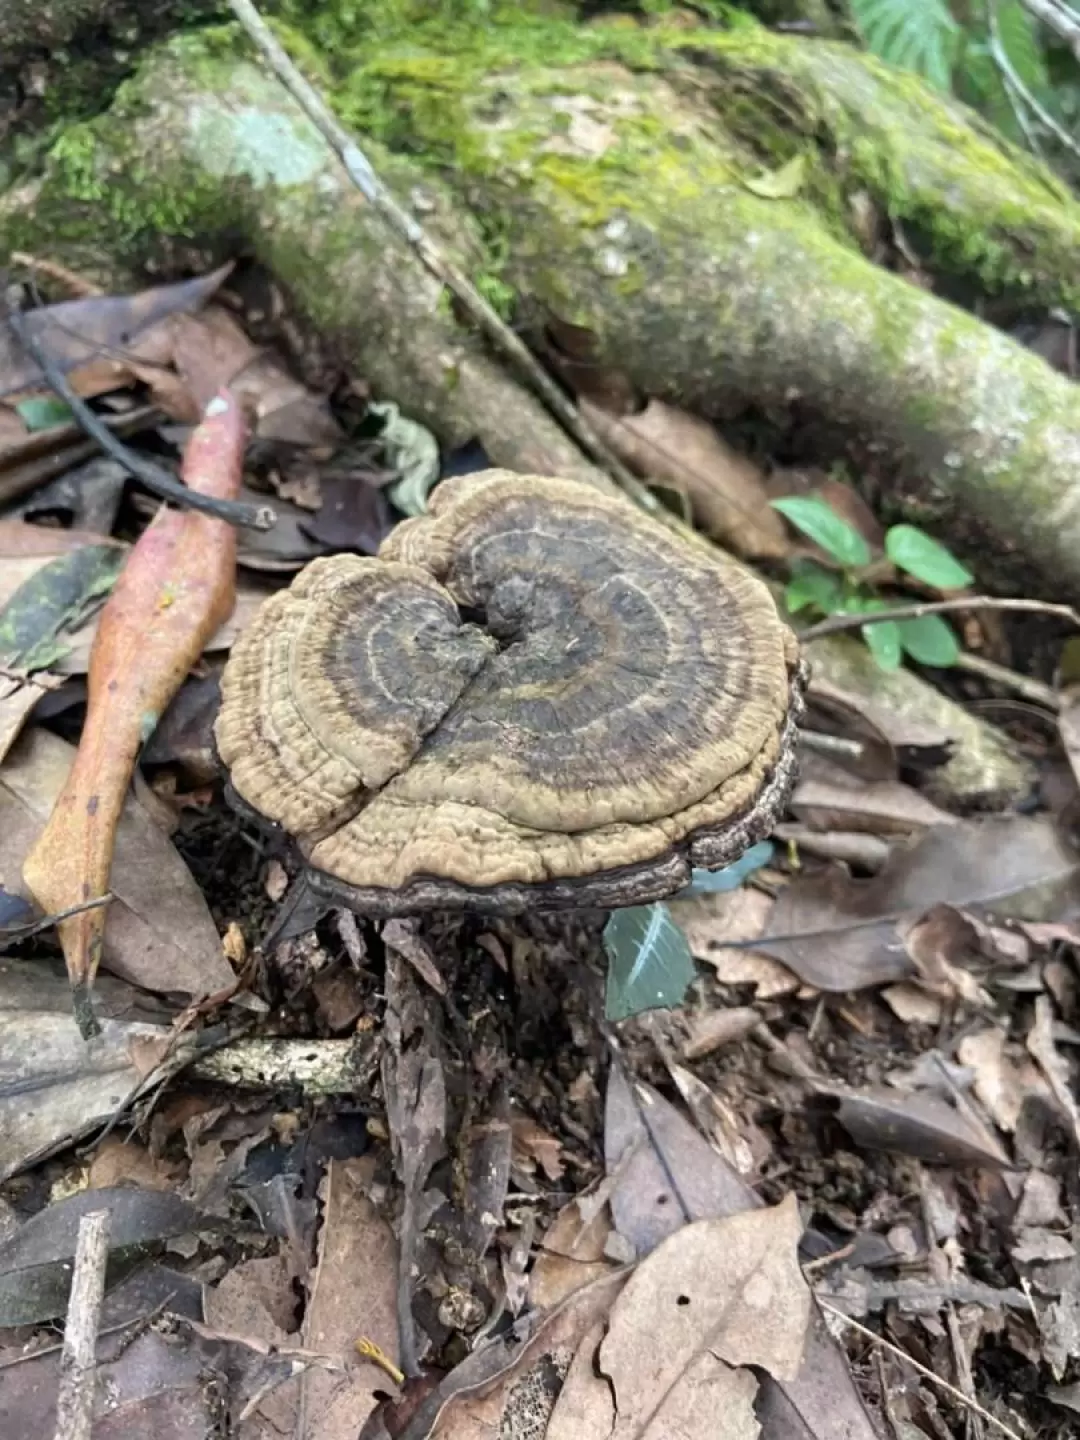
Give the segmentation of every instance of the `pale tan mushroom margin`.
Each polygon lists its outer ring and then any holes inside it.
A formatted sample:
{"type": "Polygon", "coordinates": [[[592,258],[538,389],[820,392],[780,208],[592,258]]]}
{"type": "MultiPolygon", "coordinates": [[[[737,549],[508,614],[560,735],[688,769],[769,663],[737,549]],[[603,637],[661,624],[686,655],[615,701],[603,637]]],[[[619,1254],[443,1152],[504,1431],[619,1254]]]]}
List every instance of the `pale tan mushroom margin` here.
{"type": "Polygon", "coordinates": [[[462,905],[489,910],[640,903],[685,885],[691,867],[726,865],[771,829],[791,790],[803,675],[797,643],[762,582],[723,555],[686,541],[619,498],[574,482],[492,470],[444,482],[434,491],[428,515],[398,525],[375,558],[341,556],[317,560],[265,604],[234,648],[224,673],[216,740],[235,798],[297,839],[316,887],[364,913],[387,914],[462,905]]]}

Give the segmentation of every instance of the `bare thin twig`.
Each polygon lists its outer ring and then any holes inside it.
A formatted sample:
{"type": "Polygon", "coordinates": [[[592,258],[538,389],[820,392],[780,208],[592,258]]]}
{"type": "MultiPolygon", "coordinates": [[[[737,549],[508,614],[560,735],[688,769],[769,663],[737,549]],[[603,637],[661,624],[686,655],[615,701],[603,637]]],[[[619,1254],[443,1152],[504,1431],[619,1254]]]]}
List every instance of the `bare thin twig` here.
{"type": "Polygon", "coordinates": [[[0,947],[23,941],[72,917],[108,904],[114,898],[112,892],[108,892],[104,895],[88,900],[29,923],[7,927],[0,927],[0,947]]]}
{"type": "Polygon", "coordinates": [[[996,0],[988,8],[990,44],[991,56],[1008,88],[1015,92],[1034,114],[1047,130],[1051,132],[1057,140],[1075,155],[1080,156],[1080,145],[1027,87],[1011,62],[1001,39],[996,0]]]}
{"type": "Polygon", "coordinates": [[[1020,0],[1024,7],[1034,16],[1053,30],[1069,45],[1077,59],[1080,60],[1080,15],[1069,5],[1059,0],[1020,0]]]}
{"type": "Polygon", "coordinates": [[[859,614],[844,614],[832,615],[801,632],[800,638],[805,644],[828,635],[890,621],[916,619],[929,615],[972,610],[993,610],[1045,614],[1068,620],[1080,629],[1080,613],[1070,605],[1029,599],[995,597],[980,595],[902,606],[859,614]]]}
{"type": "Polygon", "coordinates": [[[1024,1440],[1020,1435],[971,1398],[923,1365],[902,1349],[832,1305],[819,1296],[816,1301],[822,1308],[873,1343],[893,1354],[910,1366],[925,1380],[947,1393],[959,1404],[982,1419],[1011,1440],[1024,1440]]]}
{"type": "Polygon", "coordinates": [[[980,656],[963,652],[957,657],[956,667],[1012,690],[1031,702],[1056,712],[1061,708],[1060,698],[1052,688],[1031,677],[1025,676],[980,656]]]}
{"type": "Polygon", "coordinates": [[[76,392],[41,340],[25,322],[24,314],[14,303],[7,306],[7,321],[16,338],[39,367],[54,392],[67,403],[80,427],[108,454],[151,491],[163,499],[180,507],[199,511],[238,526],[263,530],[271,529],[277,518],[272,507],[223,500],[195,492],[162,467],[138,455],[121,442],[76,392]]]}
{"type": "Polygon", "coordinates": [[[395,232],[411,246],[430,272],[449,289],[491,344],[506,358],[572,438],[638,505],[659,514],[663,507],[649,489],[613,453],[517,335],[500,318],[474,286],[382,182],[350,133],[339,123],[317,91],[305,79],[250,0],[229,0],[231,9],[273,71],[336,152],[352,182],[395,232]]]}
{"type": "Polygon", "coordinates": [[[59,1375],[55,1440],[90,1440],[92,1426],[96,1363],[96,1347],[108,1254],[109,1211],[101,1210],[87,1213],[80,1220],[59,1375]]]}

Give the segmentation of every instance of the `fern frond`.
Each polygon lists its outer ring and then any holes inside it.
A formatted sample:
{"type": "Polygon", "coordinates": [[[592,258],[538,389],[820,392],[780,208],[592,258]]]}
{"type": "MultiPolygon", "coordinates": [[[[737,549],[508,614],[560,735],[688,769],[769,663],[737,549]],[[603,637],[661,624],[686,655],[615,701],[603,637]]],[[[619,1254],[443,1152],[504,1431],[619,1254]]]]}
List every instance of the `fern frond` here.
{"type": "Polygon", "coordinates": [[[888,63],[918,73],[940,89],[949,90],[959,34],[959,28],[944,0],[851,0],[852,16],[868,48],[888,63]]]}

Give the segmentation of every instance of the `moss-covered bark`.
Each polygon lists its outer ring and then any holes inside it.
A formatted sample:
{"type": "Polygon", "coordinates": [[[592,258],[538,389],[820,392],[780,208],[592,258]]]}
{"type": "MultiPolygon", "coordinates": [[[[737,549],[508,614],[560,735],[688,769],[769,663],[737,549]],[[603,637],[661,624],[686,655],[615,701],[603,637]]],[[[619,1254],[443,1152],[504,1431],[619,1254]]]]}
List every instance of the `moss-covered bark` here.
{"type": "MultiPolygon", "coordinates": [[[[437,284],[348,185],[322,141],[277,84],[250,62],[236,59],[231,38],[177,41],[147,64],[100,121],[72,129],[55,149],[44,181],[8,196],[0,210],[0,246],[22,244],[71,260],[110,283],[184,244],[188,261],[207,263],[239,248],[256,255],[285,281],[302,311],[340,345],[354,369],[453,444],[478,433],[495,461],[522,470],[568,474],[603,482],[551,420],[457,323],[437,284]]],[[[601,177],[532,135],[533,181],[519,183],[516,168],[462,171],[449,183],[428,167],[373,143],[370,155],[381,173],[458,259],[482,280],[492,281],[496,241],[508,275],[542,278],[562,312],[579,316],[598,304],[597,328],[607,346],[617,345],[598,296],[640,315],[640,267],[648,253],[625,210],[576,225],[581,209],[605,203],[604,191],[568,183],[567,176],[601,177]],[[487,195],[500,202],[477,223],[453,192],[487,195]],[[541,227],[532,235],[522,218],[555,186],[550,212],[536,208],[541,227]],[[561,289],[567,275],[585,292],[561,289]]],[[[958,742],[961,753],[940,779],[949,798],[976,804],[1014,800],[1030,782],[1030,771],[999,738],[905,673],[903,703],[958,742]]],[[[664,354],[678,350],[677,375],[693,380],[707,410],[715,397],[693,373],[704,342],[690,329],[680,347],[671,336],[680,312],[660,309],[655,333],[633,333],[641,358],[608,350],[665,389],[664,354]]],[[[872,694],[882,683],[876,671],[859,672],[857,647],[840,639],[815,647],[815,663],[823,679],[855,696],[872,694]]],[[[828,254],[864,264],[822,233],[801,202],[763,202],[755,198],[761,223],[774,218],[783,235],[802,216],[828,254]]],[[[785,374],[784,310],[760,339],[785,374]]],[[[696,314],[694,277],[678,276],[691,318],[696,314]]],[[[672,94],[673,145],[687,112],[672,94]]],[[[728,165],[725,148],[709,146],[714,175],[728,165]]],[[[623,155],[628,184],[646,160],[623,155]]],[[[662,298],[671,287],[657,246],[662,298]]],[[[757,249],[777,263],[763,232],[757,249]]],[[[755,236],[744,232],[739,244],[753,254],[755,236]]],[[[487,146],[487,128],[477,128],[474,140],[487,146]]],[[[700,282],[715,289],[718,277],[707,273],[700,282]]]]}
{"type": "MultiPolygon", "coordinates": [[[[598,361],[622,367],[643,390],[712,414],[724,403],[801,407],[861,430],[917,479],[932,515],[1029,562],[1029,584],[1080,595],[1080,399],[1075,388],[1002,334],[871,263],[858,250],[855,195],[917,224],[944,264],[988,286],[1073,302],[1080,209],[1041,168],[989,134],[960,107],[843,46],[773,35],[747,19],[728,31],[580,24],[515,8],[510,23],[466,24],[462,8],[433,6],[425,24],[413,5],[353,7],[316,6],[305,33],[286,32],[346,117],[389,146],[373,156],[399,195],[415,203],[492,295],[517,296],[595,332],[598,361]],[[794,197],[763,199],[753,177],[797,152],[805,156],[804,184],[794,197]]],[[[180,41],[148,61],[101,121],[71,129],[54,148],[49,175],[32,203],[12,197],[0,213],[0,237],[144,257],[150,240],[179,233],[250,247],[277,272],[316,322],[342,337],[366,373],[452,439],[479,431],[500,461],[526,430],[535,436],[533,468],[568,470],[583,462],[548,419],[509,382],[455,322],[435,284],[338,177],[319,140],[227,29],[180,41]]],[[[284,0],[294,23],[313,6],[284,0]]]]}

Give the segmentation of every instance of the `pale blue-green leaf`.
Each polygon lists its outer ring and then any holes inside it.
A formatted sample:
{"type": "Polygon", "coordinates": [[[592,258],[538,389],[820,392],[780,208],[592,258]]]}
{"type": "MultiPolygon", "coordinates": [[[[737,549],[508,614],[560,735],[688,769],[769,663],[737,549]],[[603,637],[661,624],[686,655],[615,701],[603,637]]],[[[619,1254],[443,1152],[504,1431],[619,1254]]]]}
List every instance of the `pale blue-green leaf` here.
{"type": "Polygon", "coordinates": [[[727,892],[739,888],[750,875],[770,862],[775,851],[771,841],[762,841],[750,848],[734,863],[719,870],[713,871],[695,868],[692,872],[691,883],[682,893],[683,895],[727,892]]]}
{"type": "Polygon", "coordinates": [[[613,911],[604,929],[604,944],[609,960],[604,1014],[608,1020],[617,1021],[648,1010],[678,1006],[695,976],[694,962],[686,938],[663,903],[613,911]]]}
{"type": "Polygon", "coordinates": [[[959,656],[960,648],[953,628],[939,615],[928,615],[917,618],[898,622],[899,637],[904,650],[920,663],[939,668],[946,668],[955,664],[959,656]]]}
{"type": "Polygon", "coordinates": [[[70,422],[73,413],[67,403],[54,396],[41,397],[30,397],[19,402],[14,407],[31,434],[70,422]]]}
{"type": "Polygon", "coordinates": [[[430,492],[439,479],[440,461],[438,444],[432,433],[419,423],[401,415],[398,406],[392,402],[379,402],[369,405],[369,411],[385,421],[380,437],[385,451],[385,464],[398,472],[399,478],[387,488],[387,494],[396,508],[408,516],[416,516],[424,513],[430,492]]]}
{"type": "Polygon", "coordinates": [[[885,537],[885,552],[895,565],[926,584],[943,590],[961,588],[973,582],[973,575],[946,547],[917,527],[907,524],[899,524],[890,528],[885,537]]]}
{"type": "Polygon", "coordinates": [[[869,564],[871,557],[867,542],[855,529],[820,498],[809,496],[789,496],[772,501],[772,506],[782,514],[799,530],[847,568],[857,568],[869,564]]]}

